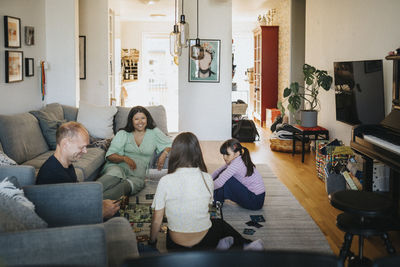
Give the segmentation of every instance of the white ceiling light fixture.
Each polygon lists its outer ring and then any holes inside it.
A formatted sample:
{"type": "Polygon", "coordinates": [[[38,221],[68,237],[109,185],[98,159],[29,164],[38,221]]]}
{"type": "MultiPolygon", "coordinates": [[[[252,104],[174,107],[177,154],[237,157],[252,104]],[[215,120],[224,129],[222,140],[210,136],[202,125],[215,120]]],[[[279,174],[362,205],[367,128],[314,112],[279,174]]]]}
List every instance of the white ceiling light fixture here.
{"type": "Polygon", "coordinates": [[[197,37],[195,41],[195,45],[193,45],[189,48],[191,49],[190,53],[190,57],[194,60],[200,60],[204,58],[204,51],[203,47],[201,47],[200,43],[200,39],[198,38],[199,32],[199,1],[197,0],[197,37]]]}
{"type": "Polygon", "coordinates": [[[180,37],[179,27],[177,23],[177,0],[175,0],[175,23],[173,29],[173,30],[170,34],[170,52],[171,56],[180,56],[182,52],[182,49],[180,44],[180,40],[181,36],[180,37]]]}
{"type": "Polygon", "coordinates": [[[189,24],[185,21],[184,8],[184,0],[180,0],[182,1],[182,13],[180,18],[180,22],[178,23],[179,27],[180,35],[181,33],[180,40],[180,46],[184,48],[188,47],[189,29],[189,24]]]}

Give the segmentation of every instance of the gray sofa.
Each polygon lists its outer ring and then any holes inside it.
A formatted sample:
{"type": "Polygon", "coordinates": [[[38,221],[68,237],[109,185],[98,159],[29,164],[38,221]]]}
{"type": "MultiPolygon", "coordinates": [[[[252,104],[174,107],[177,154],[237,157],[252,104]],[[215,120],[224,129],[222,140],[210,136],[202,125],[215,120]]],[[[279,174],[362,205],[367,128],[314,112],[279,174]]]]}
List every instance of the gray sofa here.
{"type": "Polygon", "coordinates": [[[16,176],[19,183],[23,188],[26,197],[35,204],[35,213],[48,224],[48,228],[8,232],[0,232],[0,265],[11,266],[50,266],[61,265],[69,266],[73,265],[86,266],[119,266],[127,257],[138,257],[136,237],[128,221],[124,218],[113,218],[102,224],[102,187],[100,183],[94,182],[70,184],[36,185],[32,185],[35,180],[35,169],[31,166],[0,166],[0,181],[9,176],[16,176]]]}
{"type": "MultiPolygon", "coordinates": [[[[24,165],[32,166],[36,169],[36,173],[48,157],[52,155],[55,151],[50,149],[44,135],[48,132],[45,128],[43,132],[43,126],[33,114],[37,114],[37,110],[20,114],[12,115],[0,115],[0,149],[3,148],[4,153],[19,164],[24,165]]],[[[74,163],[75,170],[79,181],[93,181],[98,175],[105,161],[105,151],[100,148],[94,147],[88,149],[88,153],[83,156],[78,162],[74,163]]],[[[67,121],[76,121],[78,112],[78,108],[53,103],[48,105],[39,111],[56,122],[61,123],[67,121]]],[[[163,106],[150,106],[146,107],[151,114],[158,128],[168,135],[167,126],[166,113],[163,106]]],[[[117,107],[118,111],[114,118],[114,133],[125,126],[130,108],[126,107],[117,107]]]]}

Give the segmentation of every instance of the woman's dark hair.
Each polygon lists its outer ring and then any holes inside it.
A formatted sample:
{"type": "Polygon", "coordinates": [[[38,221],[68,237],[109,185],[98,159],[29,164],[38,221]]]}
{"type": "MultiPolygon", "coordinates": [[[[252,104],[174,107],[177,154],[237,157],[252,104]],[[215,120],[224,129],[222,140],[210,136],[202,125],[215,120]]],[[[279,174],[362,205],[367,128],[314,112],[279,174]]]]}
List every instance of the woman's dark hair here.
{"type": "Polygon", "coordinates": [[[142,113],[146,116],[147,120],[146,130],[147,129],[153,129],[157,126],[156,125],[149,111],[145,108],[141,106],[134,106],[130,111],[128,115],[127,122],[126,126],[123,128],[121,128],[121,130],[125,130],[127,132],[132,132],[134,131],[133,120],[132,120],[134,115],[138,113],[142,113]]]}
{"type": "Polygon", "coordinates": [[[224,155],[228,155],[228,151],[227,150],[229,146],[234,153],[236,152],[240,152],[240,154],[245,165],[247,169],[246,176],[250,176],[253,174],[255,165],[254,164],[251,160],[250,154],[247,148],[242,146],[238,140],[233,138],[226,141],[221,145],[220,149],[220,153],[224,155]]]}
{"type": "Polygon", "coordinates": [[[168,173],[174,173],[178,168],[185,167],[197,167],[204,172],[208,172],[204,162],[199,142],[197,138],[193,133],[189,132],[183,132],[177,136],[174,140],[172,144],[171,151],[169,156],[168,169],[168,173]]]}

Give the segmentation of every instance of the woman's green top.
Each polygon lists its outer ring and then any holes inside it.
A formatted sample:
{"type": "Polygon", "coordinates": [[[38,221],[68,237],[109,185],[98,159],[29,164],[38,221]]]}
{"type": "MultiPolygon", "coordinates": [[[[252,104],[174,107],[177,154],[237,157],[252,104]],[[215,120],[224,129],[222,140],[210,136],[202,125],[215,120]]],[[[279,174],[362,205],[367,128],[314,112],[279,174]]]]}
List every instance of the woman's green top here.
{"type": "MultiPolygon", "coordinates": [[[[171,147],[172,142],[170,138],[157,128],[152,129],[146,129],[142,142],[139,147],[135,142],[133,132],[127,132],[124,130],[120,130],[113,139],[109,148],[105,156],[106,158],[110,155],[115,153],[122,156],[127,156],[134,160],[136,164],[136,170],[131,170],[128,164],[124,162],[117,163],[113,163],[107,160],[103,170],[103,174],[109,166],[118,165],[123,169],[126,176],[132,176],[144,178],[150,162],[155,152],[159,153],[168,147],[171,147]]],[[[125,176],[120,178],[126,178],[125,176]]]]}

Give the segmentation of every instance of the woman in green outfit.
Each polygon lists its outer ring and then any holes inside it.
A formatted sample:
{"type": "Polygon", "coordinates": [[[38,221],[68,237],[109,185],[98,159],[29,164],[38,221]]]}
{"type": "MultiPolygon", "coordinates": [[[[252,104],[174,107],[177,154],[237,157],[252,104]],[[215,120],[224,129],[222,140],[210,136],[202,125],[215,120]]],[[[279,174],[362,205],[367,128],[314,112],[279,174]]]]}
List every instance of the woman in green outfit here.
{"type": "Polygon", "coordinates": [[[155,151],[158,153],[162,152],[157,162],[157,169],[161,169],[171,148],[172,141],[160,130],[156,126],[148,110],[140,106],[136,106],[131,109],[128,117],[126,127],[118,131],[113,139],[109,148],[106,154],[106,163],[101,173],[103,175],[97,180],[103,184],[103,197],[106,199],[117,199],[124,195],[134,195],[143,189],[145,185],[144,180],[151,159],[155,151]]]}

